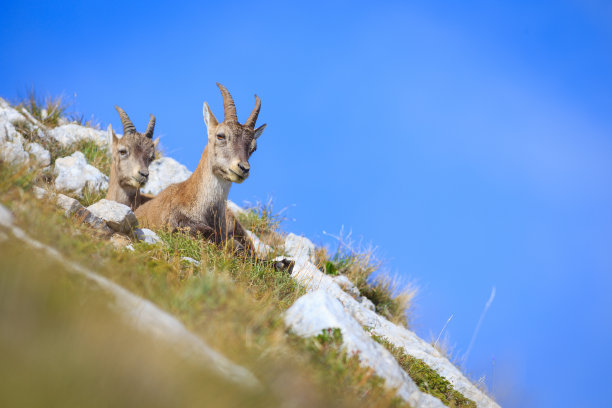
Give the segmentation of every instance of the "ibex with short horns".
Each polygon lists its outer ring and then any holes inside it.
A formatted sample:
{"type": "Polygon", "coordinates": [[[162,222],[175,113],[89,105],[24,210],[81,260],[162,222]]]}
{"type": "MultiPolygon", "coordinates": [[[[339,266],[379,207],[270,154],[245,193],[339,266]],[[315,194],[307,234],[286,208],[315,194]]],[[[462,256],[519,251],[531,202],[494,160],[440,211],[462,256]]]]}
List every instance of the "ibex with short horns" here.
{"type": "Polygon", "coordinates": [[[249,176],[250,169],[249,158],[256,149],[256,140],[262,133],[266,126],[255,127],[261,104],[259,97],[255,95],[256,102],[253,110],[244,124],[238,123],[235,105],[231,95],[223,85],[217,83],[223,97],[224,109],[224,121],[219,123],[205,101],[203,108],[203,114],[208,133],[208,142],[195,171],[185,182],[171,185],[150,201],[144,204],[136,210],[136,216],[143,227],[168,227],[172,230],[186,229],[193,235],[199,234],[218,243],[224,243],[229,239],[234,238],[245,247],[249,247],[250,241],[242,227],[226,207],[226,203],[232,182],[241,183],[249,176]]]}
{"type": "Polygon", "coordinates": [[[151,198],[141,194],[140,189],[148,180],[150,163],[154,160],[157,141],[153,141],[153,135],[155,124],[155,118],[152,114],[145,133],[138,132],[128,116],[119,106],[115,107],[120,116],[123,127],[123,138],[118,138],[110,126],[112,137],[112,163],[108,191],[106,199],[113,200],[129,206],[134,209],[151,198]]]}

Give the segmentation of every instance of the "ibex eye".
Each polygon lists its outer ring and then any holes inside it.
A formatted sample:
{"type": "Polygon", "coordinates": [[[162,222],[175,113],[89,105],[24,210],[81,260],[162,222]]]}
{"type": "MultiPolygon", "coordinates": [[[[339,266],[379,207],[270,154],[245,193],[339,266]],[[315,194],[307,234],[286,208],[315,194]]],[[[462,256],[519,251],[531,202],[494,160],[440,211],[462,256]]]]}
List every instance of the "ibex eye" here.
{"type": "Polygon", "coordinates": [[[225,140],[225,138],[226,138],[224,134],[217,134],[217,140],[225,140]]]}
{"type": "Polygon", "coordinates": [[[123,149],[121,150],[119,150],[120,155],[124,156],[127,155],[127,150],[123,149]]]}

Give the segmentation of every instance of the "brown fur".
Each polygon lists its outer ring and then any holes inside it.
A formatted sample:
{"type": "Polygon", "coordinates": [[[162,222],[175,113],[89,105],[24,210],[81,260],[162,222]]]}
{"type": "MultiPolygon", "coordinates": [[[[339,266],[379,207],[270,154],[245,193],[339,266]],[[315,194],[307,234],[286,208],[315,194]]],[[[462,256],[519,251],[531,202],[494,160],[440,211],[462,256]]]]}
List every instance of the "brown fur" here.
{"type": "Polygon", "coordinates": [[[148,180],[148,167],[154,158],[157,141],[153,142],[152,137],[156,118],[152,115],[147,130],[144,134],[137,131],[125,113],[121,108],[116,107],[121,117],[124,129],[124,134],[122,138],[118,138],[111,127],[109,127],[112,137],[112,162],[108,190],[106,199],[113,200],[129,206],[134,210],[143,203],[150,200],[151,196],[142,195],[139,190],[148,180]]]}
{"type": "Polygon", "coordinates": [[[246,123],[242,125],[237,122],[233,101],[225,88],[218,84],[224,98],[225,116],[224,121],[219,124],[206,103],[204,103],[204,117],[208,131],[208,143],[201,156],[200,162],[192,175],[184,182],[171,185],[154,198],[136,209],[136,216],[142,226],[152,228],[186,229],[193,235],[199,234],[217,243],[226,243],[231,238],[235,238],[245,248],[250,245],[250,241],[243,228],[226,206],[227,197],[232,182],[242,183],[248,176],[250,168],[248,160],[256,148],[256,138],[260,136],[266,125],[254,129],[260,103],[256,96],[256,106],[246,123]]]}

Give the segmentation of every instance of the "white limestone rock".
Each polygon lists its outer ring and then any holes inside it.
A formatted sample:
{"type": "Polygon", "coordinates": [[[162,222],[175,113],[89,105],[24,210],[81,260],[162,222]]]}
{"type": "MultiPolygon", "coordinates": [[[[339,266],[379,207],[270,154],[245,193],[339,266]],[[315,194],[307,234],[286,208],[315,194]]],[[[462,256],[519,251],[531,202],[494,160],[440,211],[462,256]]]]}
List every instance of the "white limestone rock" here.
{"type": "Polygon", "coordinates": [[[7,209],[4,205],[0,204],[0,225],[4,227],[9,227],[13,224],[14,220],[14,217],[10,210],[7,209]]]}
{"type": "Polygon", "coordinates": [[[105,220],[108,226],[115,231],[126,234],[129,234],[138,224],[136,217],[132,210],[128,206],[111,200],[103,199],[91,205],[86,209],[96,216],[105,220]]]}
{"type": "Polygon", "coordinates": [[[302,258],[297,258],[291,276],[301,284],[310,292],[322,289],[340,301],[346,311],[358,322],[360,326],[368,328],[372,333],[385,338],[394,345],[401,348],[407,354],[423,360],[426,364],[451,383],[455,389],[476,403],[479,408],[499,408],[498,404],[480,390],[455,367],[451,362],[428,343],[420,338],[413,332],[403,327],[394,324],[376,313],[364,303],[360,302],[347,293],[343,291],[333,278],[318,270],[313,263],[306,261],[302,258]]]}
{"type": "Polygon", "coordinates": [[[47,135],[55,140],[65,147],[84,140],[95,142],[99,146],[107,146],[107,138],[106,133],[107,132],[82,126],[75,123],[64,124],[48,131],[47,135]]]}
{"type": "Polygon", "coordinates": [[[33,156],[36,163],[41,167],[45,167],[50,165],[51,161],[51,157],[49,152],[41,145],[37,143],[33,142],[27,144],[25,149],[29,154],[33,156]]]}
{"type": "Polygon", "coordinates": [[[310,337],[318,335],[323,329],[339,328],[342,333],[342,347],[350,354],[356,354],[362,364],[373,369],[376,374],[385,380],[385,386],[392,389],[396,389],[398,394],[403,400],[416,407],[445,407],[440,400],[430,395],[421,392],[413,381],[401,367],[392,355],[381,345],[374,341],[345,310],[340,302],[324,290],[317,290],[301,297],[286,311],[284,318],[285,324],[298,335],[304,337],[310,337]]]}
{"type": "Polygon", "coordinates": [[[149,178],[147,183],[141,190],[142,193],[157,195],[169,185],[181,182],[187,179],[192,174],[186,167],[170,157],[163,157],[152,162],[149,167],[149,178]]]}
{"type": "Polygon", "coordinates": [[[0,160],[15,165],[23,164],[29,161],[29,155],[25,150],[23,145],[24,141],[22,136],[18,133],[12,123],[8,120],[0,118],[0,160]]]}
{"type": "Polygon", "coordinates": [[[137,228],[135,229],[134,230],[134,234],[136,238],[140,241],[142,241],[148,244],[156,244],[162,242],[161,238],[154,232],[152,230],[145,228],[137,228]]]}
{"type": "Polygon", "coordinates": [[[93,194],[108,189],[108,177],[102,173],[96,168],[88,164],[83,153],[77,151],[70,156],[59,158],[55,161],[54,174],[56,175],[55,186],[59,191],[69,192],[78,196],[82,196],[84,187],[87,187],[93,194]]]}
{"type": "Polygon", "coordinates": [[[272,248],[259,239],[255,234],[248,230],[244,230],[250,239],[254,249],[260,259],[265,259],[275,251],[272,248]]]}
{"type": "Polygon", "coordinates": [[[64,210],[64,214],[67,218],[73,216],[81,222],[82,222],[97,230],[104,235],[110,236],[113,232],[107,225],[106,221],[93,214],[87,209],[77,200],[71,197],[69,197],[63,194],[54,194],[40,188],[35,187],[34,194],[39,198],[46,198],[48,197],[54,199],[58,207],[64,210]]]}
{"type": "Polygon", "coordinates": [[[0,125],[4,122],[8,122],[12,124],[17,123],[15,122],[25,121],[26,119],[21,113],[12,107],[10,105],[8,102],[1,98],[0,99],[0,125]]]}
{"type": "Polygon", "coordinates": [[[200,266],[201,264],[201,262],[194,259],[190,257],[188,257],[184,256],[180,258],[181,260],[194,265],[196,266],[200,266]]]}
{"type": "Polygon", "coordinates": [[[247,211],[242,208],[232,201],[231,200],[227,200],[226,204],[228,209],[236,216],[240,215],[241,214],[246,214],[247,211]]]}
{"type": "Polygon", "coordinates": [[[82,208],[84,208],[81,203],[77,200],[71,197],[69,197],[63,194],[57,194],[55,197],[56,203],[60,208],[64,210],[64,215],[69,216],[73,214],[82,208]]]}
{"type": "Polygon", "coordinates": [[[299,259],[303,259],[310,262],[315,262],[315,245],[308,239],[302,236],[291,233],[286,236],[284,245],[285,251],[289,256],[299,259]]]}
{"type": "Polygon", "coordinates": [[[356,298],[360,298],[361,296],[359,289],[344,275],[337,275],[339,276],[334,276],[333,279],[343,290],[351,295],[356,298]]]}

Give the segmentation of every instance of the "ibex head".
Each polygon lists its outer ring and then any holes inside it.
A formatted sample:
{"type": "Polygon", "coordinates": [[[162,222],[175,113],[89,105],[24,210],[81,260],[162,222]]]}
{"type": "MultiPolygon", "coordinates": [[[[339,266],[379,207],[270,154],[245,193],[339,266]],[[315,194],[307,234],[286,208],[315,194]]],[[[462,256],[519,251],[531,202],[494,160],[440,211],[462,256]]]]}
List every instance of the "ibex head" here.
{"type": "Polygon", "coordinates": [[[147,182],[149,174],[148,167],[155,157],[155,150],[158,140],[154,141],[152,140],[155,124],[155,117],[151,114],[149,123],[145,132],[143,133],[138,132],[126,113],[120,107],[116,106],[115,107],[120,116],[123,127],[123,137],[119,139],[111,128],[113,141],[112,146],[113,166],[116,172],[120,186],[135,189],[139,188],[147,182]]]}
{"type": "Polygon", "coordinates": [[[263,132],[266,126],[265,124],[255,129],[255,124],[260,110],[261,104],[259,97],[255,95],[256,102],[253,110],[245,123],[241,125],[238,121],[234,102],[230,94],[224,86],[217,83],[222,95],[224,104],[224,121],[219,123],[209,108],[208,104],[204,101],[203,114],[208,132],[208,146],[213,162],[213,172],[216,176],[232,182],[241,183],[249,176],[250,165],[248,161],[250,156],[256,149],[256,140],[263,132]]]}

